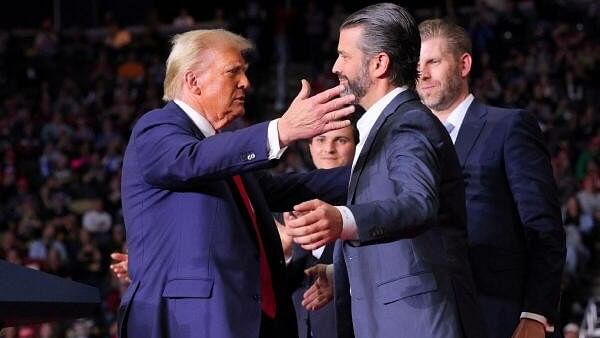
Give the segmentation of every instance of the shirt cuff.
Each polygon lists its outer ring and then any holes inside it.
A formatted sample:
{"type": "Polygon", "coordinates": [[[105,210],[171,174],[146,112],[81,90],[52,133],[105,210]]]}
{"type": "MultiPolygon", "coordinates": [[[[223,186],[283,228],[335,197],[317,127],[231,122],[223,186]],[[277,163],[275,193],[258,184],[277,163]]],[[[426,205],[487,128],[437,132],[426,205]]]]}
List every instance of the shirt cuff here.
{"type": "Polygon", "coordinates": [[[554,326],[549,324],[547,318],[544,316],[538,314],[527,312],[522,312],[520,316],[521,319],[525,319],[523,318],[534,320],[540,322],[544,327],[546,332],[547,332],[551,333],[555,331],[554,326]]]}
{"type": "Polygon", "coordinates": [[[343,226],[342,231],[340,237],[343,240],[358,240],[358,235],[356,222],[354,217],[351,211],[348,207],[344,206],[334,206],[340,211],[342,218],[343,226]]]}
{"type": "Polygon", "coordinates": [[[324,251],[325,247],[326,246],[322,246],[316,249],[312,250],[312,254],[316,259],[320,259],[324,251]]]}
{"type": "Polygon", "coordinates": [[[287,148],[287,146],[282,148],[280,146],[279,136],[278,129],[278,120],[280,119],[276,119],[269,122],[268,129],[268,137],[269,153],[269,157],[268,155],[269,160],[275,159],[279,159],[283,154],[287,148]]]}

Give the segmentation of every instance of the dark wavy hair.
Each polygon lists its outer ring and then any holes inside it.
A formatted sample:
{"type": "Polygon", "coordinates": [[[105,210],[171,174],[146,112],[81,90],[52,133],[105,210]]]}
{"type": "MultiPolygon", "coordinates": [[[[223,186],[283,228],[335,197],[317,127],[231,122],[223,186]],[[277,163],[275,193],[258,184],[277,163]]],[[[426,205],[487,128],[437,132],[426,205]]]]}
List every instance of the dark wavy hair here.
{"type": "Polygon", "coordinates": [[[380,3],[363,8],[353,13],[341,24],[340,29],[355,27],[363,27],[363,32],[359,46],[364,54],[369,57],[381,52],[386,53],[390,59],[389,73],[388,77],[394,85],[414,88],[418,75],[417,66],[419,59],[421,41],[417,23],[409,12],[404,8],[392,3],[380,3]]]}

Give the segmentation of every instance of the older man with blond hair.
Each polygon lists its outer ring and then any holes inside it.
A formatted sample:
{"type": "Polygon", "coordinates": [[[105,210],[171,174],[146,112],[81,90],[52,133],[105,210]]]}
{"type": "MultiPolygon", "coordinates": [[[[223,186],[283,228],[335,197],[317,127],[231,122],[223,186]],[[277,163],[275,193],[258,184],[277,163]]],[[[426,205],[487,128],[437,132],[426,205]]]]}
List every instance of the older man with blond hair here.
{"type": "Polygon", "coordinates": [[[246,93],[250,85],[246,72],[248,66],[244,56],[252,48],[247,39],[224,30],[195,30],[176,36],[167,62],[164,89],[165,106],[146,113],[134,125],[124,158],[122,180],[122,199],[129,253],[129,272],[131,284],[122,300],[120,315],[120,336],[152,338],[165,337],[293,337],[297,335],[293,309],[285,282],[285,266],[279,237],[268,208],[281,211],[318,190],[333,199],[344,194],[349,174],[344,169],[316,176],[291,176],[278,180],[250,172],[269,167],[289,143],[349,125],[349,121],[341,119],[353,111],[353,107],[346,107],[354,97],[337,98],[344,86],[338,86],[311,97],[307,81],[303,81],[301,91],[281,118],[234,131],[223,130],[233,121],[243,115],[246,93]]]}

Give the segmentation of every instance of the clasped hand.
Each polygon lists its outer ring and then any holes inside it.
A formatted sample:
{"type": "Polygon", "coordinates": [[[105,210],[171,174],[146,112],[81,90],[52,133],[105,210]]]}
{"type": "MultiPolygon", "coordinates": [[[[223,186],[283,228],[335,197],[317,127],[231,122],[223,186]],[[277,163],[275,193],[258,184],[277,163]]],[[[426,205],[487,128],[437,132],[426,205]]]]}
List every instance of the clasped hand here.
{"type": "Polygon", "coordinates": [[[342,230],[342,217],[340,212],[336,207],[317,199],[304,202],[295,206],[293,211],[284,213],[285,229],[286,233],[293,238],[294,242],[306,250],[313,250],[335,240],[340,237],[342,230]]]}

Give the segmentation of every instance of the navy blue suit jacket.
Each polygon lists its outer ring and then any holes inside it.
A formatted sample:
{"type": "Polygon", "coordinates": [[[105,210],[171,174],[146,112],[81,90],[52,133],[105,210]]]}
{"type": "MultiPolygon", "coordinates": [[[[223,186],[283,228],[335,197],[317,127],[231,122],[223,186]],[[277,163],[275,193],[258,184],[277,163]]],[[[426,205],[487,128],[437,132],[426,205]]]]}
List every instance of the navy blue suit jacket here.
{"type": "Polygon", "coordinates": [[[241,174],[256,213],[272,276],[278,314],[273,322],[275,337],[296,337],[296,322],[289,292],[286,285],[286,271],[280,240],[269,209],[288,210],[295,203],[316,197],[315,190],[323,197],[338,195],[333,200],[344,196],[349,170],[334,170],[316,175],[289,176],[275,180],[267,175],[255,175],[249,172],[270,166],[272,162],[268,158],[267,123],[260,123],[250,127],[205,138],[185,113],[175,103],[168,103],[165,107],[146,113],[135,124],[125,153],[122,176],[122,200],[129,254],[129,272],[132,282],[122,299],[120,318],[121,336],[152,338],[167,337],[214,337],[225,338],[258,337],[261,323],[259,267],[257,240],[246,211],[231,181],[231,175],[241,174]]]}
{"type": "Polygon", "coordinates": [[[511,336],[523,311],[540,314],[557,325],[561,278],[565,256],[565,238],[555,184],[548,154],[535,118],[522,110],[496,108],[485,105],[475,99],[470,106],[458,134],[455,146],[464,174],[465,182],[470,261],[473,271],[488,337],[506,338],[511,336]]]}

